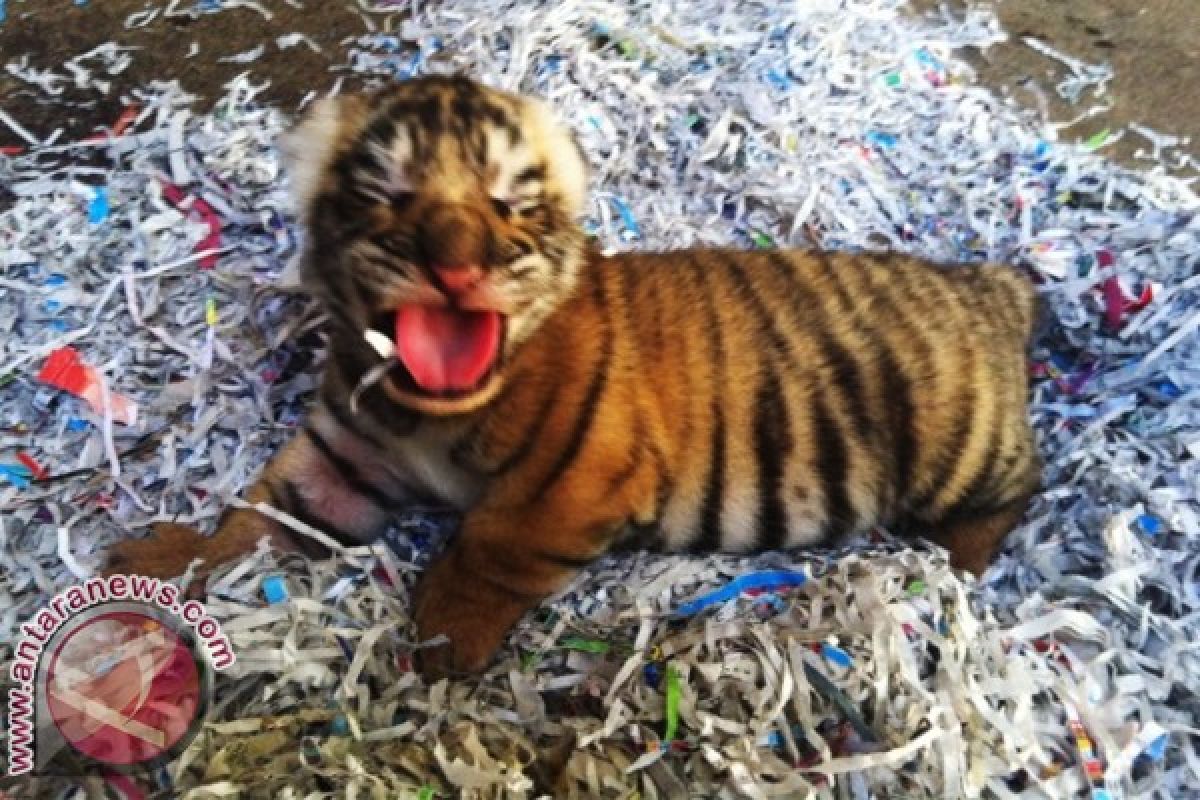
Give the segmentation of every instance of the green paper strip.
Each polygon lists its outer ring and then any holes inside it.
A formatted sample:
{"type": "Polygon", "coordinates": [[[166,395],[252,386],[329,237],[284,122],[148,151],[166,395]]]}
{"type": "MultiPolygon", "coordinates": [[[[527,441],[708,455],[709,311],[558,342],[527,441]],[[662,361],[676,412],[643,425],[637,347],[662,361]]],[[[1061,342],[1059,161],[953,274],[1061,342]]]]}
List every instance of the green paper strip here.
{"type": "Polygon", "coordinates": [[[1096,150],[1103,146],[1109,137],[1111,132],[1108,128],[1106,128],[1087,139],[1084,146],[1091,150],[1096,150]]]}
{"type": "Polygon", "coordinates": [[[562,647],[572,650],[598,654],[603,654],[609,652],[611,645],[603,640],[596,640],[573,636],[564,638],[561,643],[562,647]]]}
{"type": "Polygon", "coordinates": [[[666,675],[666,727],[664,737],[664,747],[670,745],[677,734],[680,693],[680,685],[679,674],[673,665],[668,665],[666,675]]]}
{"type": "Polygon", "coordinates": [[[757,231],[752,231],[751,237],[756,247],[763,249],[774,247],[774,241],[768,234],[757,231]]]}

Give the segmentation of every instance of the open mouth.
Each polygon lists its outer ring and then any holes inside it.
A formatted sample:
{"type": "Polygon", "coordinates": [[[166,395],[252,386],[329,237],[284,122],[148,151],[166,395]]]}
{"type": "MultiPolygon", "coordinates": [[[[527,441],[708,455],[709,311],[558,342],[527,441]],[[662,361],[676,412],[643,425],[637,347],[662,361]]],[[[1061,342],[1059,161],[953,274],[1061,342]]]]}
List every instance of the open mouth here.
{"type": "Polygon", "coordinates": [[[371,323],[375,330],[392,334],[397,364],[387,375],[394,388],[402,393],[436,399],[452,400],[470,397],[486,388],[499,370],[505,329],[505,316],[497,311],[464,310],[456,308],[411,304],[378,315],[371,323]]]}

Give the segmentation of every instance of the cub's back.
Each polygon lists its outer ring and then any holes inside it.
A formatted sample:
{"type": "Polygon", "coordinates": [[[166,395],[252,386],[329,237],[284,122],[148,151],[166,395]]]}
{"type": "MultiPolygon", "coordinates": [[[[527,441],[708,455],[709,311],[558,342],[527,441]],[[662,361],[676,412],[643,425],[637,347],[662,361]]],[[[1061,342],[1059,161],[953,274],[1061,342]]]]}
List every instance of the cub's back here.
{"type": "Polygon", "coordinates": [[[808,252],[693,250],[662,253],[631,253],[592,262],[581,291],[603,294],[611,329],[613,355],[608,400],[628,405],[621,426],[635,428],[657,458],[657,507],[645,511],[639,530],[656,531],[656,544],[672,549],[744,551],[814,543],[836,533],[859,531],[881,522],[935,523],[965,513],[982,513],[1022,498],[1034,487],[1038,465],[1026,414],[1025,352],[1034,318],[1035,292],[1013,269],[992,265],[943,268],[905,256],[808,252]]]}

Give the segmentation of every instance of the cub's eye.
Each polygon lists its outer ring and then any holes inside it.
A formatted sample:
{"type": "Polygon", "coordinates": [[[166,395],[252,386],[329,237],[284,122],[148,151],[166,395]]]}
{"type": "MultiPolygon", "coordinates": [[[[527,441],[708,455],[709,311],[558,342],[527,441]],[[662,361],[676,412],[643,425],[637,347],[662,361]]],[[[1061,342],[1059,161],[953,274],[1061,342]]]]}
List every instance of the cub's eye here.
{"type": "Polygon", "coordinates": [[[409,206],[415,198],[415,193],[407,191],[393,192],[389,197],[389,202],[393,209],[398,210],[403,210],[409,206]]]}
{"type": "Polygon", "coordinates": [[[491,202],[494,210],[502,218],[507,219],[513,215],[513,209],[509,204],[503,200],[496,198],[491,198],[491,202]]]}

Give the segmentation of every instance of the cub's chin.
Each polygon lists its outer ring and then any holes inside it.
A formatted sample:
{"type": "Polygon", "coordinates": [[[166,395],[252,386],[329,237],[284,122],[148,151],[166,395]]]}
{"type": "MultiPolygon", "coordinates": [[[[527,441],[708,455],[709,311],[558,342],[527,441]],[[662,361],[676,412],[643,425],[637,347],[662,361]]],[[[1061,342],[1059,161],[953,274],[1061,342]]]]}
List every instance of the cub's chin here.
{"type": "Polygon", "coordinates": [[[499,370],[494,370],[478,386],[466,391],[441,394],[434,394],[423,391],[401,376],[390,374],[380,383],[386,396],[397,404],[421,413],[436,416],[447,416],[467,414],[483,408],[494,398],[503,386],[503,377],[499,370]]]}

